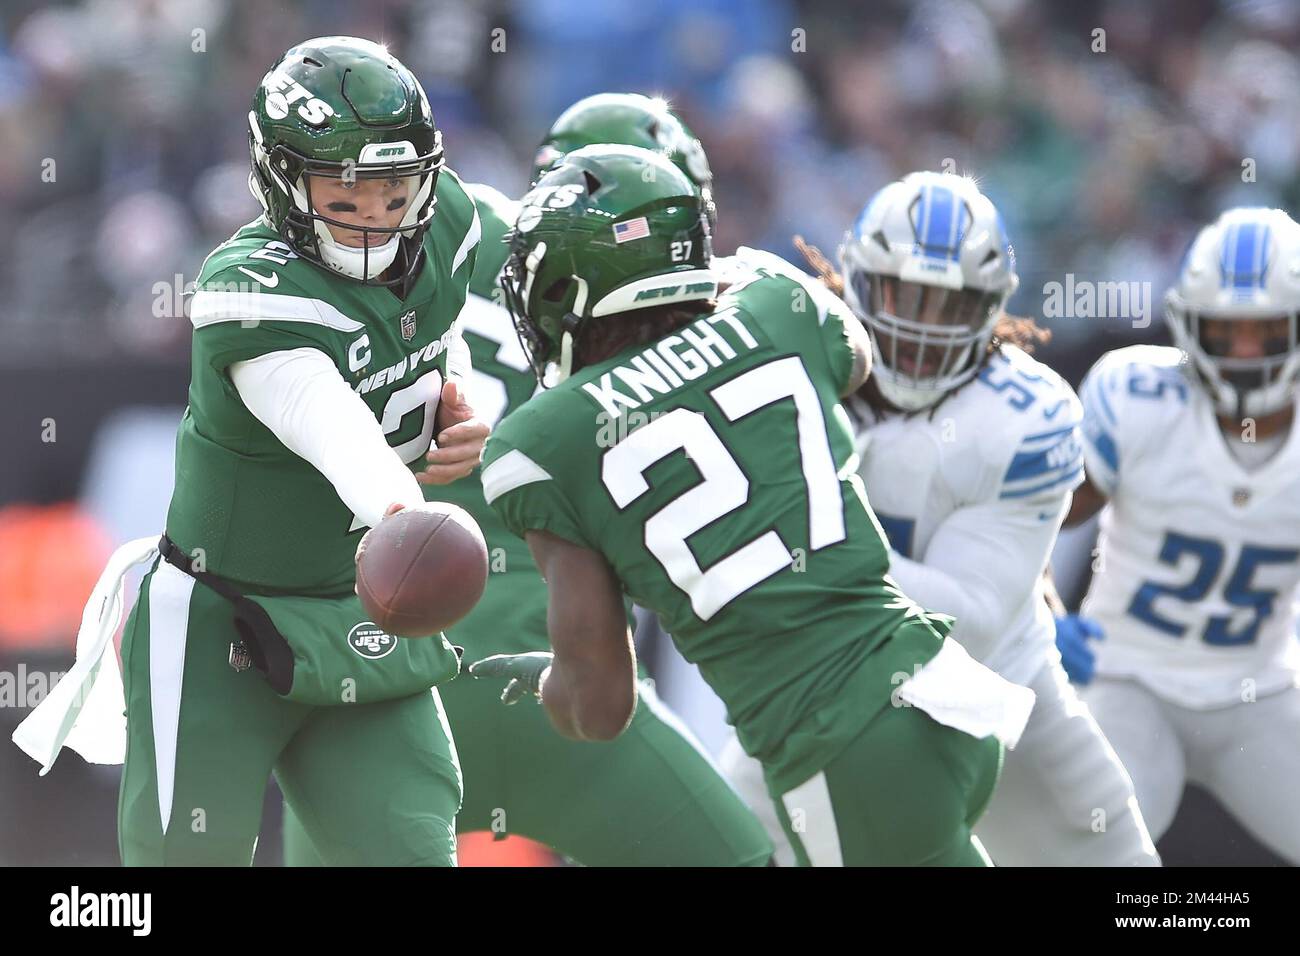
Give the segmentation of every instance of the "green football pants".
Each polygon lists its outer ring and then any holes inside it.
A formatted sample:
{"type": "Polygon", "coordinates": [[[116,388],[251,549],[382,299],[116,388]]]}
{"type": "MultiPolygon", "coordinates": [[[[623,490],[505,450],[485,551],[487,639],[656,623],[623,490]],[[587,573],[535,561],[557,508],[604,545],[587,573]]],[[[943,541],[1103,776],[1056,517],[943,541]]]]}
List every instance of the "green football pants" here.
{"type": "Polygon", "coordinates": [[[123,659],[128,722],[128,746],[119,799],[119,845],[125,865],[249,865],[253,858],[266,786],[271,773],[327,863],[359,865],[455,865],[455,816],[461,796],[460,771],[436,690],[382,703],[313,707],[279,697],[256,670],[235,671],[228,662],[229,645],[237,637],[230,603],[172,566],[161,561],[146,577],[123,634],[123,659]]]}
{"type": "Polygon", "coordinates": [[[1002,745],[992,736],[979,739],[935,721],[916,707],[884,707],[849,745],[810,780],[783,794],[773,794],[780,821],[801,866],[991,866],[972,829],[992,796],[1001,765],[1002,745]]]}
{"type": "MultiPolygon", "coordinates": [[[[574,861],[591,866],[766,866],[773,848],[761,825],[674,715],[656,697],[651,683],[642,680],[636,713],[626,731],[613,742],[579,742],[562,737],[554,730],[542,706],[529,699],[508,707],[499,701],[503,682],[460,677],[440,688],[464,773],[465,799],[458,822],[460,832],[489,831],[502,835],[517,834],[545,844],[574,861]]],[[[317,862],[308,839],[287,809],[285,823],[286,863],[297,866],[317,862]]]]}

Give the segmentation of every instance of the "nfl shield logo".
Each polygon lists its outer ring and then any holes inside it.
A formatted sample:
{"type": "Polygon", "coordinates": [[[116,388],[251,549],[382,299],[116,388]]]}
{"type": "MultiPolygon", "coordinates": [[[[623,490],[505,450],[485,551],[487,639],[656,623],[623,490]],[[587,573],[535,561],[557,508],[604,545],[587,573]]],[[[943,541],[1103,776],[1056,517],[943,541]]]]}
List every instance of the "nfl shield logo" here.
{"type": "Polygon", "coordinates": [[[416,330],[416,314],[415,309],[407,312],[400,317],[400,329],[403,339],[407,341],[411,340],[415,334],[416,330]]]}
{"type": "Polygon", "coordinates": [[[231,643],[228,658],[230,666],[237,672],[242,672],[248,670],[252,665],[251,655],[246,645],[241,641],[231,643]]]}

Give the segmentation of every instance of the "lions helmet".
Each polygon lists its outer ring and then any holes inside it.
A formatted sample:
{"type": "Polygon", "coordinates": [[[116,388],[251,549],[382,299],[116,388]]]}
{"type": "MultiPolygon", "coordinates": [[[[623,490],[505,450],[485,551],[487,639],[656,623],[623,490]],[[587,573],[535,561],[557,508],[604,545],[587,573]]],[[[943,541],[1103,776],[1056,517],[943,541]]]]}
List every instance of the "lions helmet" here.
{"type": "Polygon", "coordinates": [[[935,405],[949,392],[970,380],[978,371],[1003,307],[1018,286],[1014,255],[995,207],[970,178],[945,173],[916,172],[883,188],[867,203],[840,247],[839,257],[846,301],[873,334],[874,375],[883,396],[900,410],[915,411],[935,405]]]}
{"type": "Polygon", "coordinates": [[[1195,372],[1194,379],[1208,393],[1219,415],[1243,417],[1269,415],[1292,402],[1300,372],[1297,314],[1300,309],[1300,226],[1281,209],[1241,207],[1225,211],[1216,221],[1201,230],[1188,248],[1176,283],[1165,295],[1165,317],[1175,344],[1183,351],[1195,372]]]}

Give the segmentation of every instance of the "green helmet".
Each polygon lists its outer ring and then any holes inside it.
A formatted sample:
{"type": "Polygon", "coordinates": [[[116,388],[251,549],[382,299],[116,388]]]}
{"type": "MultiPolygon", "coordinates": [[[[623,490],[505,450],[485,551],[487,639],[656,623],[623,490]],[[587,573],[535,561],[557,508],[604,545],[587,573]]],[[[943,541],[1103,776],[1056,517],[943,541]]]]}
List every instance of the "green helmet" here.
{"type": "Polygon", "coordinates": [[[571,151],[523,197],[515,226],[508,238],[512,248],[501,279],[506,304],[540,381],[549,362],[558,362],[561,380],[573,370],[573,345],[589,322],[617,320],[621,313],[665,304],[713,299],[718,285],[712,270],[710,229],[701,198],[689,179],[661,154],[632,146],[601,144],[571,151]]]}
{"type": "Polygon", "coordinates": [[[553,124],[535,153],[532,181],[536,181],[566,153],[584,146],[605,143],[637,146],[664,154],[686,175],[701,193],[708,210],[711,225],[717,221],[712,196],[712,172],[700,141],[680,118],[671,111],[665,99],[637,94],[601,93],[584,98],[566,109],[553,124]]]}
{"type": "Polygon", "coordinates": [[[326,37],[306,41],[289,49],[265,76],[255,94],[249,119],[252,166],[249,183],[269,222],[298,255],[330,271],[369,284],[396,286],[414,275],[420,263],[423,238],[434,213],[436,176],[443,165],[441,134],[434,124],[428,100],[414,75],[379,44],[353,37],[326,37]],[[316,211],[312,201],[312,178],[342,179],[346,183],[371,179],[408,180],[407,211],[396,228],[365,227],[333,219],[316,211]],[[362,234],[362,245],[354,247],[336,241],[328,229],[329,224],[362,234]],[[379,277],[402,253],[398,276],[382,282],[379,277]]]}

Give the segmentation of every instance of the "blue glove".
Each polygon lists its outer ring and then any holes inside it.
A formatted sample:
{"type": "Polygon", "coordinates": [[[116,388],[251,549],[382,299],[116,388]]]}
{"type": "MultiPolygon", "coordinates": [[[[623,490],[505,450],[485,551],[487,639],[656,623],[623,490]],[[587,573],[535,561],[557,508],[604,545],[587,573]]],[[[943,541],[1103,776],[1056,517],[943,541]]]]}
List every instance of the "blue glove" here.
{"type": "Polygon", "coordinates": [[[1062,658],[1062,664],[1071,682],[1080,685],[1087,685],[1094,676],[1096,660],[1095,653],[1087,641],[1104,639],[1104,632],[1098,623],[1090,619],[1071,614],[1064,617],[1056,618],[1056,643],[1062,658]]]}

